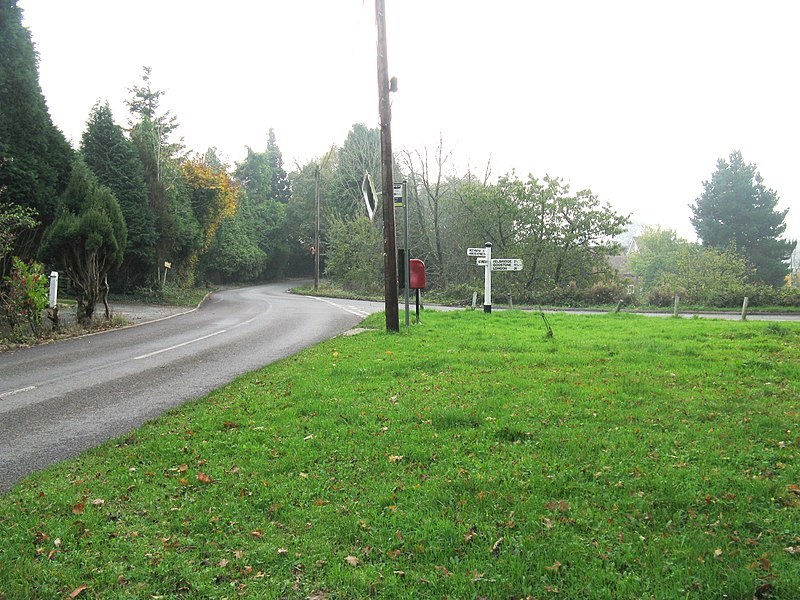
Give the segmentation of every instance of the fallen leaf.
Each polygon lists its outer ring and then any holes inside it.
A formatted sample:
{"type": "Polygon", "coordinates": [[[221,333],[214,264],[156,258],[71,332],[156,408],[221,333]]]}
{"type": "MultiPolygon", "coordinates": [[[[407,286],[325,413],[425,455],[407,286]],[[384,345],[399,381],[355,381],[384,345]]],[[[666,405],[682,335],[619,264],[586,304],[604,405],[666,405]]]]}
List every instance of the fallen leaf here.
{"type": "Polygon", "coordinates": [[[288,554],[288,549],[284,548],[278,548],[277,552],[279,556],[284,556],[288,554]]]}
{"type": "Polygon", "coordinates": [[[91,504],[94,506],[102,506],[105,504],[105,500],[101,499],[96,499],[91,502],[91,504]]]}
{"type": "Polygon", "coordinates": [[[69,596],[70,600],[78,597],[81,593],[87,589],[87,585],[83,584],[74,590],[72,592],[69,596]]]}
{"type": "Polygon", "coordinates": [[[766,599],[771,596],[772,584],[767,582],[762,585],[758,588],[756,590],[754,594],[754,599],[760,600],[761,599],[766,599]]]}
{"type": "Polygon", "coordinates": [[[443,575],[448,577],[452,576],[452,572],[449,571],[446,567],[442,566],[435,566],[435,569],[443,575]]]}
{"type": "Polygon", "coordinates": [[[263,534],[262,531],[258,530],[256,530],[251,532],[251,536],[255,539],[261,539],[263,538],[263,534]]]}
{"type": "Polygon", "coordinates": [[[492,547],[491,552],[495,556],[499,554],[501,546],[505,538],[501,537],[494,543],[492,547]]]}
{"type": "Polygon", "coordinates": [[[303,441],[307,441],[310,440],[314,438],[314,434],[309,434],[303,438],[305,440],[303,441]]]}
{"type": "Polygon", "coordinates": [[[394,463],[402,461],[404,459],[404,455],[399,455],[397,456],[393,455],[389,455],[388,459],[390,463],[394,463]]]}
{"type": "Polygon", "coordinates": [[[73,506],[71,510],[74,515],[79,515],[83,513],[85,509],[85,504],[81,502],[78,502],[73,506]]]}
{"type": "Polygon", "coordinates": [[[386,555],[393,559],[396,559],[401,555],[402,551],[401,549],[397,549],[393,550],[388,550],[386,555]]]}
{"type": "Polygon", "coordinates": [[[358,566],[359,565],[361,561],[356,557],[351,555],[352,556],[346,556],[344,559],[348,564],[354,567],[358,566]]]}
{"type": "Polygon", "coordinates": [[[551,529],[555,526],[552,520],[548,518],[544,518],[542,519],[542,523],[547,529],[551,529]]]}
{"type": "Polygon", "coordinates": [[[800,547],[795,547],[792,546],[784,548],[784,551],[792,555],[800,553],[800,547]]]}
{"type": "Polygon", "coordinates": [[[405,576],[405,572],[401,570],[400,570],[393,571],[394,574],[401,577],[404,576],[405,576]]]}
{"type": "Polygon", "coordinates": [[[183,464],[178,469],[180,473],[186,473],[188,469],[188,465],[187,464],[183,464]]]}
{"type": "Polygon", "coordinates": [[[563,565],[558,561],[556,561],[550,566],[546,566],[545,569],[551,571],[555,572],[557,573],[563,565]]]}
{"type": "Polygon", "coordinates": [[[716,557],[720,557],[723,553],[722,549],[721,548],[717,548],[716,550],[715,548],[714,555],[716,557]]]}
{"type": "Polygon", "coordinates": [[[469,543],[474,539],[477,534],[477,530],[473,525],[468,532],[464,534],[464,538],[465,542],[469,543]]]}
{"type": "Polygon", "coordinates": [[[197,476],[197,480],[201,482],[201,483],[208,484],[213,483],[214,480],[212,479],[207,475],[201,471],[198,471],[197,476]]]}
{"type": "Polygon", "coordinates": [[[218,562],[218,566],[222,568],[226,567],[229,563],[230,562],[226,559],[221,559],[219,563],[218,562]]]}

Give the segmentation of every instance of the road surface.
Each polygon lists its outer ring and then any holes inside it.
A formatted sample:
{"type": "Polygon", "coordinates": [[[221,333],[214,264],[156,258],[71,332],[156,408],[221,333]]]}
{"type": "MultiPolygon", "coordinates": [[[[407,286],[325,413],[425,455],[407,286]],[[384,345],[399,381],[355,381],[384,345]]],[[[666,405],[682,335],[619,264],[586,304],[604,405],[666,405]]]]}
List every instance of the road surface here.
{"type": "Polygon", "coordinates": [[[271,284],[262,286],[228,290],[213,294],[200,308],[189,313],[151,323],[0,354],[0,493],[5,492],[22,477],[121,435],[177,405],[202,396],[237,377],[355,327],[366,315],[384,308],[378,303],[304,297],[287,294],[288,284],[271,284]]]}

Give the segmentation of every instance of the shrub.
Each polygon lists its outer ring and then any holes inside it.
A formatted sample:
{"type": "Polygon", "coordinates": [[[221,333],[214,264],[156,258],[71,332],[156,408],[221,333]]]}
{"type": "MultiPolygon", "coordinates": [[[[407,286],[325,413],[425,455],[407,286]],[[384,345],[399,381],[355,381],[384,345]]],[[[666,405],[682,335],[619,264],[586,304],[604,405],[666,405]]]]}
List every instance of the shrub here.
{"type": "Polygon", "coordinates": [[[626,304],[630,303],[631,297],[625,286],[618,282],[597,282],[589,288],[583,291],[583,296],[586,302],[590,304],[615,304],[621,300],[626,304]]]}
{"type": "Polygon", "coordinates": [[[686,291],[684,288],[663,284],[651,289],[648,296],[648,303],[653,306],[664,307],[673,306],[675,295],[685,298],[686,296],[686,291]]]}
{"type": "Polygon", "coordinates": [[[12,261],[11,274],[3,278],[2,286],[0,286],[0,308],[4,318],[11,328],[13,337],[20,338],[24,337],[22,330],[26,324],[32,335],[38,337],[41,332],[42,313],[48,302],[48,281],[42,264],[34,261],[25,262],[15,257],[12,261]]]}

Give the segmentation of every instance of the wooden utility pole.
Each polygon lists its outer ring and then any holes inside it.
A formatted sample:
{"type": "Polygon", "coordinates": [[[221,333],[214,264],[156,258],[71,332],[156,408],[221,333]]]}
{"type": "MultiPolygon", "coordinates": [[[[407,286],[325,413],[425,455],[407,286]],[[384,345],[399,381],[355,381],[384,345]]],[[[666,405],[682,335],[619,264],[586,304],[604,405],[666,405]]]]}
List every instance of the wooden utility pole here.
{"type": "Polygon", "coordinates": [[[314,290],[318,290],[319,284],[320,260],[320,168],[318,163],[315,170],[315,223],[314,252],[314,290]]]}
{"type": "Polygon", "coordinates": [[[385,0],[376,0],[377,50],[377,66],[379,97],[379,107],[381,131],[381,157],[384,252],[384,276],[386,329],[390,332],[399,332],[399,322],[396,237],[393,192],[393,168],[391,138],[391,110],[389,97],[390,91],[385,20],[385,0]]]}

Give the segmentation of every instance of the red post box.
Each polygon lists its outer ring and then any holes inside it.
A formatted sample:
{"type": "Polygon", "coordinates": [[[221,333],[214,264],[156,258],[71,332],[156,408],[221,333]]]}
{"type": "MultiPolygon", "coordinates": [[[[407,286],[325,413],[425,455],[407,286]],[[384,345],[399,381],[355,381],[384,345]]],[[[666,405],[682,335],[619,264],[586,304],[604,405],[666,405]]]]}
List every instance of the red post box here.
{"type": "Polygon", "coordinates": [[[409,289],[424,289],[426,285],[425,265],[423,261],[419,259],[409,259],[409,289]]]}

